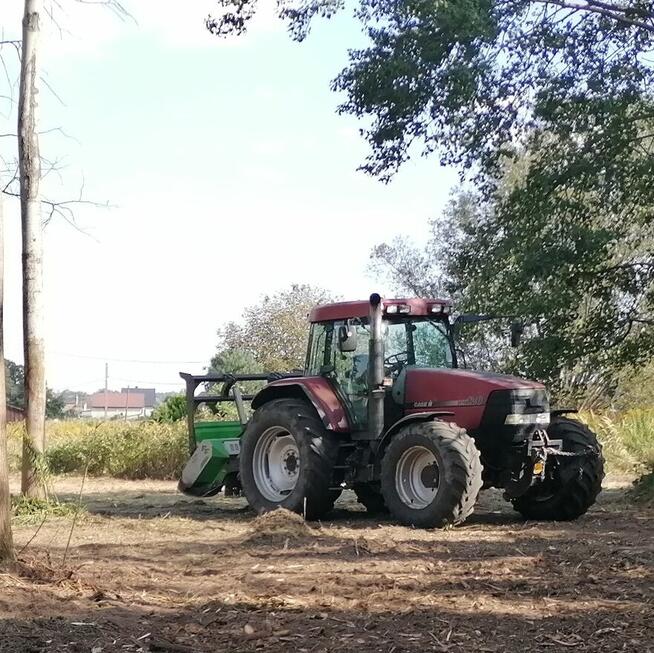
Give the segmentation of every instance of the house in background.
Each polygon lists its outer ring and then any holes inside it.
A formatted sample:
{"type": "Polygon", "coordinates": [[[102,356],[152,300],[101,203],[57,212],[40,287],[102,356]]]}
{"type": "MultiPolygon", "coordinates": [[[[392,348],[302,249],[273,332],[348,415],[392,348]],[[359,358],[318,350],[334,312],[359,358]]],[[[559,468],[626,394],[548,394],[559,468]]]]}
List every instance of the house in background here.
{"type": "Polygon", "coordinates": [[[89,396],[81,412],[80,417],[98,419],[116,419],[125,419],[132,420],[151,416],[153,408],[145,406],[145,396],[142,391],[130,388],[129,392],[100,391],[89,396]]]}
{"type": "Polygon", "coordinates": [[[136,387],[126,388],[121,388],[121,393],[125,394],[140,393],[144,395],[144,408],[152,410],[156,405],[156,392],[155,388],[139,388],[137,385],[136,387]]]}

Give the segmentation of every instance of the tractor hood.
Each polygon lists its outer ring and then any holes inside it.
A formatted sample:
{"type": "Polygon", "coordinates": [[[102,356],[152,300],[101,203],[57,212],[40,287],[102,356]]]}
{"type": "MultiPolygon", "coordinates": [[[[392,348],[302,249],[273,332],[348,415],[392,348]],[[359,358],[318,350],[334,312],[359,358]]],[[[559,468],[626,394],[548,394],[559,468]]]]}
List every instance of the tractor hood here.
{"type": "Polygon", "coordinates": [[[407,367],[402,371],[393,387],[393,397],[396,403],[401,404],[407,413],[426,411],[445,411],[453,413],[455,421],[461,426],[468,429],[475,429],[492,417],[493,421],[503,423],[508,414],[516,413],[549,412],[549,404],[545,387],[540,383],[511,376],[484,372],[453,369],[407,367]]]}

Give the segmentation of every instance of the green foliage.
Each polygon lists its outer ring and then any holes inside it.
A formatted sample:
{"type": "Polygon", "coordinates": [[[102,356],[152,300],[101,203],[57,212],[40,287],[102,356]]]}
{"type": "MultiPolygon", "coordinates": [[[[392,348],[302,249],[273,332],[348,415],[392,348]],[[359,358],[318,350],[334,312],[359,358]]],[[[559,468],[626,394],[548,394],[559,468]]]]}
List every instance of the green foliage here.
{"type": "Polygon", "coordinates": [[[184,422],[167,423],[149,422],[75,423],[67,422],[70,427],[67,436],[64,430],[60,432],[53,445],[47,449],[46,458],[51,473],[82,473],[87,469],[89,475],[134,479],[150,478],[157,479],[177,479],[188,458],[188,440],[184,422]]]}
{"type": "Polygon", "coordinates": [[[35,523],[40,522],[47,517],[71,517],[85,513],[85,508],[76,503],[64,502],[52,498],[47,500],[36,498],[30,498],[20,495],[12,498],[12,513],[14,518],[19,521],[25,523],[35,523]]]}
{"type": "Polygon", "coordinates": [[[609,472],[630,472],[645,473],[654,469],[654,409],[635,409],[622,413],[602,413],[586,412],[581,415],[582,419],[596,432],[603,446],[609,472]]]}
{"type": "Polygon", "coordinates": [[[176,422],[187,417],[187,404],[185,395],[178,394],[167,397],[164,402],[157,407],[153,412],[152,419],[157,422],[176,422]]]}
{"type": "MultiPolygon", "coordinates": [[[[450,210],[457,213],[454,225],[443,224],[445,239],[435,238],[436,246],[416,253],[404,240],[376,252],[414,294],[430,294],[443,287],[459,297],[464,310],[525,316],[537,338],[527,339],[518,359],[501,348],[499,359],[490,363],[547,381],[561,400],[583,400],[586,406],[601,405],[615,393],[618,375],[626,367],[638,368],[654,354],[654,189],[654,68],[648,58],[654,44],[654,6],[638,0],[581,3],[576,0],[409,0],[402,2],[359,0],[354,9],[369,38],[368,46],[350,51],[350,65],[335,79],[334,88],[347,98],[339,110],[364,119],[371,153],[363,169],[386,180],[416,151],[439,154],[441,163],[455,165],[478,182],[473,195],[459,194],[450,210]]],[[[331,16],[345,7],[343,0],[281,0],[277,7],[295,39],[304,39],[315,16],[331,16]]],[[[253,0],[221,0],[223,15],[207,20],[207,28],[215,34],[243,33],[257,6],[253,0]]],[[[494,350],[500,334],[497,329],[486,338],[477,334],[473,342],[478,354],[494,350]]]]}
{"type": "Polygon", "coordinates": [[[654,360],[642,367],[627,367],[623,369],[620,375],[615,395],[613,398],[612,403],[617,410],[624,411],[631,407],[654,408],[654,360]]]}
{"type": "Polygon", "coordinates": [[[65,404],[63,394],[55,394],[51,389],[47,389],[46,394],[46,417],[52,419],[62,418],[64,415],[64,406],[65,404]]]}
{"type": "MultiPolygon", "coordinates": [[[[9,360],[5,360],[6,386],[6,391],[7,403],[21,408],[25,407],[25,381],[24,366],[15,363],[9,360]]],[[[46,391],[46,417],[53,419],[63,417],[64,401],[63,393],[57,394],[49,388],[46,391]]]]}
{"type": "Polygon", "coordinates": [[[524,171],[503,180],[503,193],[488,201],[482,194],[459,190],[450,202],[442,219],[431,222],[432,237],[423,250],[410,246],[405,239],[378,246],[372,253],[377,270],[385,271],[401,289],[429,293],[442,292],[453,297],[460,311],[522,317],[528,325],[527,336],[517,355],[506,347],[508,320],[480,328],[460,330],[475,353],[474,360],[480,366],[521,374],[546,382],[560,403],[576,402],[589,407],[606,405],[617,391],[623,371],[637,369],[654,355],[654,220],[626,220],[624,215],[607,211],[589,201],[587,213],[568,212],[565,204],[551,206],[549,212],[530,205],[523,181],[524,171]]]}
{"type": "Polygon", "coordinates": [[[634,484],[632,495],[637,502],[648,504],[654,504],[654,471],[651,472],[640,477],[634,484]]]}
{"type": "MultiPolygon", "coordinates": [[[[571,174],[574,163],[584,161],[589,180],[594,171],[636,179],[633,161],[621,172],[620,156],[610,168],[606,165],[643,134],[640,128],[650,117],[654,72],[647,57],[654,40],[654,8],[641,0],[581,3],[574,0],[408,0],[404,2],[358,0],[354,10],[369,38],[369,46],[349,51],[350,65],[335,79],[334,88],[347,96],[340,111],[366,118],[366,136],[372,151],[364,169],[386,179],[410,156],[412,146],[421,144],[425,153],[437,152],[442,162],[473,167],[494,179],[508,144],[520,143],[526,134],[554,132],[567,153],[577,153],[580,157],[559,159],[559,164],[571,174]]],[[[277,13],[288,22],[292,36],[301,41],[308,33],[313,17],[330,17],[346,6],[343,0],[280,0],[277,13]]],[[[243,33],[258,4],[252,0],[219,0],[224,10],[219,17],[207,19],[207,29],[220,36],[243,33]]]]}
{"type": "Polygon", "coordinates": [[[230,322],[218,331],[219,342],[217,353],[211,361],[211,370],[238,374],[265,372],[284,372],[304,368],[308,335],[308,324],[307,317],[311,309],[319,304],[333,300],[324,289],[294,284],[287,290],[281,291],[269,296],[262,297],[260,301],[244,310],[241,323],[230,322]]]}
{"type": "Polygon", "coordinates": [[[6,392],[7,403],[16,406],[23,407],[25,403],[24,394],[24,367],[9,360],[5,360],[6,392]]]}

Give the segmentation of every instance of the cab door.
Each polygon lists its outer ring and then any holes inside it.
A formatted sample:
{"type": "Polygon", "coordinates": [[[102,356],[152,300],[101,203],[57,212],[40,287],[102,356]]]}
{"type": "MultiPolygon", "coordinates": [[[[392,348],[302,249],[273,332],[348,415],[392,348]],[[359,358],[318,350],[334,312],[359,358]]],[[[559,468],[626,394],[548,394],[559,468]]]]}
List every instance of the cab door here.
{"type": "Polygon", "coordinates": [[[354,430],[366,429],[367,423],[369,339],[369,328],[361,319],[347,321],[343,320],[327,323],[312,324],[311,336],[307,366],[307,373],[325,376],[331,380],[337,392],[346,406],[354,430]],[[344,332],[351,334],[347,351],[343,346],[342,337],[344,332]]]}

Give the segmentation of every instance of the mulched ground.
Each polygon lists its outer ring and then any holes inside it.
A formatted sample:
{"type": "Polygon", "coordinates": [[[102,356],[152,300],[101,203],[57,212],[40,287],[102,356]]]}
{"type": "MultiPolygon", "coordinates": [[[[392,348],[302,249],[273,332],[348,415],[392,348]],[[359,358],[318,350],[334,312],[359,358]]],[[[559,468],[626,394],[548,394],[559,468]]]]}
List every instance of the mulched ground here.
{"type": "MultiPolygon", "coordinates": [[[[18,569],[0,575],[0,649],[1,653],[151,651],[188,653],[202,651],[272,651],[315,652],[348,651],[396,653],[425,651],[466,652],[592,651],[654,653],[654,510],[629,507],[620,491],[610,489],[590,514],[572,524],[523,523],[495,495],[485,496],[475,516],[464,527],[443,531],[419,531],[366,517],[348,496],[330,522],[307,526],[293,519],[255,519],[239,500],[186,501],[175,494],[172,484],[124,484],[92,480],[87,496],[89,515],[76,523],[65,566],[62,562],[71,525],[70,519],[50,519],[22,555],[18,569]]],[[[34,535],[36,525],[18,526],[16,537],[19,549],[34,535]]],[[[63,489],[73,496],[76,479],[69,479],[63,489]]]]}

